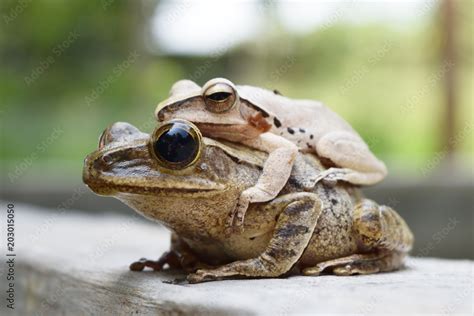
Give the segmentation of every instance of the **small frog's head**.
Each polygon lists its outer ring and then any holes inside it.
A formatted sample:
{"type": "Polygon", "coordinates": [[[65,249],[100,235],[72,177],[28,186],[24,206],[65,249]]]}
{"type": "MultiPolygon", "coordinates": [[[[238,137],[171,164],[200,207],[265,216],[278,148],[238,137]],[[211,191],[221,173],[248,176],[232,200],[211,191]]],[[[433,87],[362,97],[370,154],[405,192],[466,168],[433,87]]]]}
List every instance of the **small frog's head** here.
{"type": "Polygon", "coordinates": [[[259,164],[263,164],[263,157],[259,160],[255,160],[257,156],[230,147],[207,138],[202,138],[198,129],[190,123],[182,120],[176,120],[162,124],[157,128],[151,136],[141,132],[135,127],[127,123],[115,123],[104,131],[99,142],[99,148],[85,158],[83,173],[83,181],[96,194],[116,197],[145,216],[169,226],[195,223],[211,219],[216,220],[220,218],[224,221],[227,213],[234,208],[237,198],[244,189],[253,185],[257,180],[260,173],[259,164]],[[250,162],[244,163],[245,158],[250,162]]]}
{"type": "Polygon", "coordinates": [[[239,136],[243,138],[252,138],[261,133],[268,131],[271,127],[272,122],[271,114],[262,105],[258,105],[239,93],[239,87],[235,85],[229,80],[222,78],[216,78],[209,81],[202,87],[189,80],[180,80],[173,85],[170,92],[170,97],[159,104],[155,111],[155,116],[159,122],[177,118],[187,120],[193,122],[202,130],[205,135],[210,134],[232,140],[239,140],[239,136]]]}

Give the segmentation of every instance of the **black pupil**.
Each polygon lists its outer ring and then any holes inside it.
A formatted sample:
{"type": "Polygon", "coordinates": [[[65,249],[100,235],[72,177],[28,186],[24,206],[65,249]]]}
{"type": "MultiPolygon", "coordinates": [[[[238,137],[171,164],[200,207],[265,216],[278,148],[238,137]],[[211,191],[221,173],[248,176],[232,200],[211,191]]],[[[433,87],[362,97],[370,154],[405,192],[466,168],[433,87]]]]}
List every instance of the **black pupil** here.
{"type": "Polygon", "coordinates": [[[173,163],[186,163],[192,161],[197,153],[198,149],[198,144],[196,139],[189,133],[187,129],[180,126],[172,126],[168,131],[161,134],[154,144],[154,150],[156,154],[166,161],[173,163]]]}
{"type": "Polygon", "coordinates": [[[222,101],[228,98],[231,94],[226,92],[216,92],[218,93],[214,93],[208,96],[211,100],[216,101],[222,101]]]}

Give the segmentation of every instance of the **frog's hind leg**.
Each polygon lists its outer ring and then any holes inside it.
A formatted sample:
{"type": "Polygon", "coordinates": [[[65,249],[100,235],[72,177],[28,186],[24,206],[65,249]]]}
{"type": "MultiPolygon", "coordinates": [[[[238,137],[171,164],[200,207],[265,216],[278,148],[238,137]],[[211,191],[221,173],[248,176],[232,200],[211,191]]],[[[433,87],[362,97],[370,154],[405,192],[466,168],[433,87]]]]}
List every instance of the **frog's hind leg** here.
{"type": "Polygon", "coordinates": [[[414,239],[413,235],[408,226],[398,213],[388,206],[380,205],[369,199],[364,199],[354,208],[354,214],[353,227],[359,239],[361,251],[365,252],[377,250],[387,252],[401,252],[406,253],[410,251],[413,245],[414,239]]]}
{"type": "Polygon", "coordinates": [[[303,275],[314,276],[318,275],[325,270],[330,269],[336,267],[341,267],[353,264],[359,262],[363,262],[375,260],[379,259],[383,256],[379,254],[354,254],[349,256],[335,259],[322,262],[318,263],[316,266],[310,267],[303,269],[303,275]]]}
{"type": "Polygon", "coordinates": [[[397,252],[392,252],[382,256],[378,259],[371,260],[369,259],[357,261],[352,262],[345,265],[339,266],[334,267],[333,272],[336,275],[345,276],[357,274],[371,274],[381,272],[387,272],[391,271],[396,270],[403,266],[403,261],[406,255],[405,253],[397,252]]]}
{"type": "Polygon", "coordinates": [[[319,275],[323,270],[332,269],[333,273],[337,275],[368,274],[395,270],[401,267],[405,256],[410,251],[413,244],[413,235],[404,221],[394,210],[386,206],[380,206],[368,199],[364,199],[356,207],[354,211],[354,219],[353,226],[354,230],[358,236],[361,253],[319,263],[316,266],[307,268],[303,270],[303,275],[319,275]]]}
{"type": "Polygon", "coordinates": [[[364,254],[356,254],[341,258],[322,262],[313,267],[305,268],[303,271],[303,275],[312,276],[316,276],[327,270],[331,270],[336,275],[344,276],[358,274],[371,274],[381,272],[386,272],[399,269],[402,265],[405,254],[400,252],[391,252],[387,253],[381,252],[380,253],[364,254]]]}
{"type": "Polygon", "coordinates": [[[198,270],[197,272],[188,276],[189,283],[194,283],[214,280],[226,278],[234,276],[255,277],[276,277],[288,272],[301,256],[309,242],[321,213],[321,202],[317,195],[310,193],[296,193],[280,197],[267,204],[266,208],[273,209],[281,209],[274,231],[273,235],[267,247],[258,257],[245,260],[237,261],[225,265],[215,269],[198,270]]]}
{"type": "Polygon", "coordinates": [[[331,160],[337,167],[330,168],[324,171],[316,178],[315,182],[322,180],[327,180],[331,182],[336,181],[345,181],[353,184],[362,185],[372,185],[382,180],[387,174],[387,170],[385,164],[376,157],[370,150],[366,143],[359,137],[347,131],[335,131],[325,135],[311,146],[315,146],[318,155],[331,160]]]}

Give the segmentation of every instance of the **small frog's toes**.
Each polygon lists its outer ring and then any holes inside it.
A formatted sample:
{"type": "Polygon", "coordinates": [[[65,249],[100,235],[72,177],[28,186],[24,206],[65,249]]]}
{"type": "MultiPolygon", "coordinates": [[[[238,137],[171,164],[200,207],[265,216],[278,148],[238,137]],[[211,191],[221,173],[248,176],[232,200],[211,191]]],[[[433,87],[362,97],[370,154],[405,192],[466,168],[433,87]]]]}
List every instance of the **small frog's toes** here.
{"type": "Polygon", "coordinates": [[[347,169],[334,168],[330,168],[320,173],[316,179],[316,182],[323,181],[327,184],[334,185],[340,180],[345,180],[346,178],[345,177],[347,173],[347,169]]]}
{"type": "Polygon", "coordinates": [[[249,200],[246,196],[241,196],[238,201],[236,207],[232,210],[227,219],[226,226],[229,228],[231,228],[230,232],[241,231],[243,230],[243,226],[245,215],[249,205],[249,200]]]}
{"type": "Polygon", "coordinates": [[[235,225],[239,227],[242,227],[244,222],[245,215],[248,207],[248,203],[244,204],[238,204],[236,211],[235,225]]]}

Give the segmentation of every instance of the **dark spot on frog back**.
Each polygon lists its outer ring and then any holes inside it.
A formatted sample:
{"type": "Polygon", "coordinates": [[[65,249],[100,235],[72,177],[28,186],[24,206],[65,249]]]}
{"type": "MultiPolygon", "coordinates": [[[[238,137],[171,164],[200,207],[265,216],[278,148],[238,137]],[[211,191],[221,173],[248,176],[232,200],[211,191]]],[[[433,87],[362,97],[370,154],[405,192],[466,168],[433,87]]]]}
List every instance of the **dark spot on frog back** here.
{"type": "Polygon", "coordinates": [[[274,125],[278,128],[280,128],[282,126],[281,122],[278,118],[274,117],[274,125]]]}

